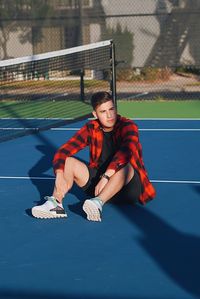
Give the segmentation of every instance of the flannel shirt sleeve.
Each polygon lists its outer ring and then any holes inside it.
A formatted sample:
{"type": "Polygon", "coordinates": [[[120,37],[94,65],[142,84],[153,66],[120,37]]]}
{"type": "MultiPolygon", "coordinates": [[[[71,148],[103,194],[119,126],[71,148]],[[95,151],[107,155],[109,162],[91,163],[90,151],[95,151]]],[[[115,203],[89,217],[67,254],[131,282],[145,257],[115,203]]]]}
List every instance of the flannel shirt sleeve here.
{"type": "Polygon", "coordinates": [[[126,165],[130,160],[134,160],[136,164],[138,163],[139,159],[139,140],[138,129],[137,125],[131,122],[128,122],[123,125],[120,135],[121,139],[120,146],[118,150],[114,156],[111,162],[108,167],[108,169],[112,169],[116,172],[126,165]]]}
{"type": "Polygon", "coordinates": [[[148,178],[148,176],[144,166],[142,155],[142,149],[141,145],[139,141],[138,126],[131,122],[126,122],[121,130],[120,135],[121,137],[119,150],[116,153],[112,160],[107,169],[114,169],[116,172],[126,165],[129,161],[133,167],[138,171],[141,179],[142,187],[141,196],[140,194],[139,202],[144,205],[150,200],[154,198],[156,194],[155,190],[148,178]]]}
{"type": "Polygon", "coordinates": [[[54,174],[58,169],[63,170],[64,170],[65,162],[66,158],[74,155],[79,151],[88,145],[88,139],[89,133],[87,125],[85,125],[75,134],[64,144],[60,147],[54,156],[53,163],[54,174]]]}

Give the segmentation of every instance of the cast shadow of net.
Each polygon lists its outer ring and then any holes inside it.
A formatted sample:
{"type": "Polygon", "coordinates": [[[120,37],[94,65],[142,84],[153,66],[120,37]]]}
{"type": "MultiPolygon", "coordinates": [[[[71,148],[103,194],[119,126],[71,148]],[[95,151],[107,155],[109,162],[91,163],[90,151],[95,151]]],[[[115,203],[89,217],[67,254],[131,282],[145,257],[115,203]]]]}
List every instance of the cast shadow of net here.
{"type": "Polygon", "coordinates": [[[192,190],[195,191],[199,196],[200,194],[200,185],[195,184],[191,186],[192,190]]]}
{"type": "Polygon", "coordinates": [[[180,287],[187,292],[200,298],[200,286],[199,282],[200,272],[200,261],[199,257],[200,247],[200,237],[180,231],[165,221],[156,214],[151,212],[148,208],[135,205],[133,209],[126,205],[121,205],[120,207],[116,205],[116,208],[121,210],[119,211],[128,218],[130,222],[137,226],[141,232],[141,236],[136,240],[144,250],[155,262],[165,274],[180,287]]]}
{"type": "MultiPolygon", "coordinates": [[[[0,289],[0,299],[87,299],[136,299],[156,299],[150,296],[146,297],[141,296],[133,297],[119,296],[113,295],[103,296],[95,294],[96,295],[86,294],[79,295],[71,294],[60,294],[54,295],[46,293],[40,294],[42,293],[29,292],[19,291],[13,292],[15,291],[5,290],[1,291],[0,289]]],[[[159,299],[168,299],[165,297],[163,297],[159,299]]],[[[174,299],[176,298],[172,298],[170,299],[174,299]]]]}

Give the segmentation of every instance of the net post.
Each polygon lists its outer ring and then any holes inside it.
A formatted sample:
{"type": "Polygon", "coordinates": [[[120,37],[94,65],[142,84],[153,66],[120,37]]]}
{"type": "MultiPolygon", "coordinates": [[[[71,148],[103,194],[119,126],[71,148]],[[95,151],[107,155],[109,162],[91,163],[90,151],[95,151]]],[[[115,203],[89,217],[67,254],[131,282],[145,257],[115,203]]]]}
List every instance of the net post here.
{"type": "Polygon", "coordinates": [[[84,84],[84,71],[82,68],[80,71],[80,91],[81,101],[84,102],[85,100],[84,84]]]}
{"type": "Polygon", "coordinates": [[[111,46],[110,57],[111,73],[111,78],[110,87],[112,95],[113,100],[116,107],[117,107],[117,103],[116,88],[116,70],[115,53],[115,45],[113,41],[111,39],[111,46]]]}

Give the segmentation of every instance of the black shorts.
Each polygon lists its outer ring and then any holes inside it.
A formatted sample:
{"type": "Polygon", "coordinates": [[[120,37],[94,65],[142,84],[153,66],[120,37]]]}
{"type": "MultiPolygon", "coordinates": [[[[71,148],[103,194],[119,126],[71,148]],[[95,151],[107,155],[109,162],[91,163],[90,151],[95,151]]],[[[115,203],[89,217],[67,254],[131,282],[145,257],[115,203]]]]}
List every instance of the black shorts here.
{"type": "MultiPolygon", "coordinates": [[[[117,202],[137,202],[141,193],[141,183],[139,175],[136,170],[133,177],[128,184],[123,187],[117,194],[113,196],[110,201],[117,202]]],[[[94,197],[95,195],[95,188],[100,179],[102,173],[96,169],[88,167],[89,173],[89,179],[85,186],[82,187],[82,189],[86,194],[87,196],[94,197]]]]}

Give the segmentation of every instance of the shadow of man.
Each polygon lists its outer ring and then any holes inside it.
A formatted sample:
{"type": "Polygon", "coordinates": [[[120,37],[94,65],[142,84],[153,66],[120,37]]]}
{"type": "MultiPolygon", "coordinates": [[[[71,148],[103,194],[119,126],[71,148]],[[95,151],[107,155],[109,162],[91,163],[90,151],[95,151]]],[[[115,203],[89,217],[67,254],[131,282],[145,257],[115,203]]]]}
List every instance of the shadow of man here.
{"type": "Polygon", "coordinates": [[[29,176],[31,179],[33,185],[35,186],[39,193],[39,201],[35,201],[39,204],[43,203],[43,200],[44,196],[52,194],[54,183],[54,178],[53,171],[51,176],[51,174],[47,174],[47,171],[52,168],[52,161],[56,150],[55,148],[44,145],[36,145],[36,150],[40,151],[41,153],[41,157],[37,162],[29,171],[29,176]]]}
{"type": "Polygon", "coordinates": [[[142,234],[138,239],[138,241],[141,246],[153,259],[166,274],[178,285],[191,294],[195,295],[200,299],[200,286],[199,282],[200,272],[200,237],[182,232],[173,227],[146,208],[138,206],[135,206],[134,212],[127,206],[120,206],[120,211],[128,217],[130,221],[138,226],[142,234]]]}
{"type": "Polygon", "coordinates": [[[199,196],[200,194],[200,185],[192,185],[191,187],[193,191],[195,191],[199,196]]]}

